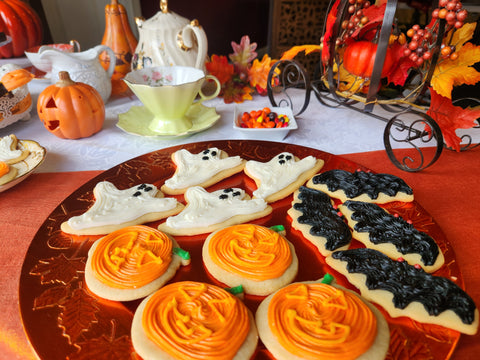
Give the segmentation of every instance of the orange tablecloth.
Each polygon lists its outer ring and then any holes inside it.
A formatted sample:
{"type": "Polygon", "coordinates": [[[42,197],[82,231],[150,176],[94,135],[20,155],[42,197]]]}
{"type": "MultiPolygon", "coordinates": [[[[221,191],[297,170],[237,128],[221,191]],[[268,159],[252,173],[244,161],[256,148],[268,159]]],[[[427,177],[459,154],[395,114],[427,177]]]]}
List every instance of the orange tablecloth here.
{"type": "MultiPolygon", "coordinates": [[[[396,168],[390,161],[384,151],[348,155],[344,157],[363,165],[377,172],[385,172],[400,176],[413,187],[416,199],[436,220],[455,249],[457,260],[462,271],[467,291],[472,297],[477,305],[480,306],[480,262],[478,261],[480,252],[480,222],[478,218],[480,211],[480,191],[478,187],[480,176],[480,148],[461,153],[444,151],[439,160],[431,167],[419,173],[407,173],[396,168]]],[[[51,211],[67,196],[79,186],[99,173],[97,170],[87,172],[53,173],[35,174],[14,188],[0,194],[0,308],[2,312],[0,319],[0,359],[36,359],[23,332],[18,307],[18,287],[21,268],[26,251],[37,230],[51,211]]],[[[480,352],[480,333],[475,336],[462,335],[456,350],[453,355],[453,360],[466,359],[477,359],[480,352]]]]}

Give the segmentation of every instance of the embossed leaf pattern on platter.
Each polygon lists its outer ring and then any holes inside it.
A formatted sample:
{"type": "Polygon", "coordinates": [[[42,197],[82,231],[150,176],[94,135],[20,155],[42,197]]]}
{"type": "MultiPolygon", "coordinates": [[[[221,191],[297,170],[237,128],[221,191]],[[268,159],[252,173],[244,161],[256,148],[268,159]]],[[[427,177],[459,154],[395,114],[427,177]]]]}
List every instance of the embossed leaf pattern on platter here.
{"type": "Polygon", "coordinates": [[[44,260],[39,260],[38,264],[30,271],[30,274],[41,276],[41,283],[44,284],[56,283],[67,284],[78,278],[80,274],[84,272],[85,266],[84,258],[68,259],[62,252],[59,256],[44,260]]]}
{"type": "Polygon", "coordinates": [[[110,338],[104,335],[96,339],[90,339],[84,342],[81,342],[77,344],[80,348],[78,352],[70,355],[69,360],[89,360],[94,359],[117,360],[129,360],[138,359],[134,352],[129,336],[122,336],[118,338],[110,338]]]}
{"type": "Polygon", "coordinates": [[[390,343],[389,350],[386,357],[386,360],[432,360],[434,359],[430,350],[424,342],[418,341],[413,341],[408,337],[398,328],[394,328],[390,333],[390,343]]]}
{"type": "Polygon", "coordinates": [[[100,310],[96,304],[97,300],[86,292],[84,289],[79,288],[74,290],[71,296],[67,298],[64,302],[60,304],[62,311],[58,318],[59,327],[61,327],[63,331],[63,336],[67,337],[69,344],[75,344],[83,333],[88,331],[91,325],[97,321],[96,313],[100,310]]]}

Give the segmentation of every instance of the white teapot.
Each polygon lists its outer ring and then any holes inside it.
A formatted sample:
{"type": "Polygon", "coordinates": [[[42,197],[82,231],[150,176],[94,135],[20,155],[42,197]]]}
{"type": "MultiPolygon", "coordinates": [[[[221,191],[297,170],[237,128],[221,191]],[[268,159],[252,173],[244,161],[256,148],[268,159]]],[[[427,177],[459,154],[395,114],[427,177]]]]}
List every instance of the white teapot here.
{"type": "Polygon", "coordinates": [[[136,19],[139,35],[139,39],[132,62],[132,70],[136,70],[149,67],[158,66],[171,66],[176,65],[194,67],[204,70],[207,54],[208,44],[206,34],[199,24],[197,20],[190,21],[168,10],[167,0],[160,0],[161,11],[148,20],[136,19]]]}

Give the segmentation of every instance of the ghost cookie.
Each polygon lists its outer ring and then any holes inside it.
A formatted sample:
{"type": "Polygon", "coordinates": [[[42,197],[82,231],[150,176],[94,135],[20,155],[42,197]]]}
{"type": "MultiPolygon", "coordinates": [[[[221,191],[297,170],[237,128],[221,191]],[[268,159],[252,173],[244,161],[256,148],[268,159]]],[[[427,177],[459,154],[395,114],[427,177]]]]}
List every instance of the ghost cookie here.
{"type": "Polygon", "coordinates": [[[306,186],[312,188],[325,192],[331,197],[336,198],[343,202],[347,200],[354,200],[381,204],[396,201],[409,202],[413,201],[413,190],[401,178],[388,174],[375,174],[370,172],[360,171],[356,171],[352,173],[344,170],[334,169],[314,176],[308,182],[306,186]]]}
{"type": "Polygon", "coordinates": [[[442,252],[434,240],[426,233],[415,229],[411,222],[405,220],[397,214],[391,214],[376,204],[354,201],[347,201],[339,207],[340,211],[346,216],[349,226],[353,231],[353,237],[363,243],[366,247],[378,250],[393,259],[403,258],[407,262],[412,265],[418,264],[427,272],[433,272],[439,269],[444,263],[444,257],[442,252]]]}
{"type": "Polygon", "coordinates": [[[120,229],[105,236],[96,241],[89,250],[87,262],[85,268],[85,279],[88,289],[99,297],[116,301],[129,301],[145,297],[158,289],[174,276],[180,265],[189,265],[189,256],[179,248],[175,240],[155,229],[144,225],[137,225],[120,229]]]}
{"type": "Polygon", "coordinates": [[[229,188],[215,191],[210,193],[201,187],[197,186],[188,189],[185,194],[185,199],[187,203],[184,209],[177,215],[168,217],[165,222],[159,225],[158,229],[172,235],[194,235],[208,233],[227,226],[244,223],[269,215],[272,211],[272,207],[267,204],[263,199],[250,199],[243,189],[237,188],[229,188]]]}
{"type": "Polygon", "coordinates": [[[387,322],[378,309],[355,293],[340,286],[319,282],[301,282],[291,284],[277,291],[263,300],[259,306],[255,316],[260,339],[276,360],[326,359],[342,359],[383,360],[387,354],[390,336],[387,322]]]}
{"type": "Polygon", "coordinates": [[[251,359],[257,347],[258,337],[254,317],[242,301],[227,291],[217,286],[200,282],[185,281],[168,284],[141,302],[135,312],[132,323],[131,334],[132,343],[136,353],[146,360],[190,360],[197,359],[220,360],[226,359],[241,360],[247,360],[251,359]]]}
{"type": "Polygon", "coordinates": [[[205,267],[214,278],[230,287],[242,286],[245,293],[260,296],[265,296],[293,281],[298,271],[298,259],[293,245],[281,235],[272,229],[262,226],[251,224],[240,224],[218,230],[208,236],[203,246],[202,255],[205,267]]]}
{"type": "Polygon", "coordinates": [[[25,159],[29,155],[30,151],[27,149],[22,149],[18,148],[18,138],[12,134],[7,136],[0,138],[0,160],[10,165],[17,163],[25,159]]]}
{"type": "Polygon", "coordinates": [[[4,185],[12,180],[16,177],[18,173],[18,169],[10,165],[3,161],[0,161],[0,185],[4,185]]]}
{"type": "Polygon", "coordinates": [[[174,198],[163,197],[163,195],[153,184],[142,184],[123,190],[119,190],[111,183],[107,181],[102,181],[97,184],[94,189],[95,203],[86,212],[81,215],[72,217],[60,225],[63,232],[79,235],[97,235],[109,233],[127,226],[142,224],[163,219],[171,215],[179,213],[183,209],[183,205],[174,198]]]}
{"type": "Polygon", "coordinates": [[[383,307],[392,318],[404,316],[419,322],[443,326],[467,334],[472,335],[477,332],[479,320],[479,312],[470,296],[452,281],[446,278],[429,274],[419,267],[412,266],[405,261],[397,261],[376,250],[364,248],[333,252],[326,260],[327,264],[346,277],[349,282],[360,290],[361,294],[367,299],[383,307]]]}
{"type": "Polygon", "coordinates": [[[173,153],[171,157],[176,166],[176,170],[174,174],[171,178],[167,179],[161,189],[165,194],[174,195],[183,194],[189,187],[196,186],[200,186],[206,188],[228,177],[240,172],[244,169],[245,161],[239,156],[234,156],[230,157],[226,152],[215,148],[209,148],[198,154],[191,154],[187,149],[182,149],[173,153]]]}
{"type": "Polygon", "coordinates": [[[294,199],[291,207],[287,212],[292,219],[292,227],[300,231],[305,238],[316,246],[320,253],[324,256],[328,256],[332,251],[339,250],[343,250],[349,247],[352,237],[351,232],[342,215],[332,204],[330,197],[321,191],[301,186],[294,194],[294,199]]]}
{"type": "Polygon", "coordinates": [[[323,167],[324,161],[316,158],[312,156],[308,156],[300,160],[292,154],[287,152],[284,152],[277,155],[269,161],[265,163],[252,160],[247,161],[244,171],[247,175],[255,181],[257,188],[253,193],[253,198],[263,198],[266,202],[271,203],[284,198],[291,194],[315,174],[323,167]]]}

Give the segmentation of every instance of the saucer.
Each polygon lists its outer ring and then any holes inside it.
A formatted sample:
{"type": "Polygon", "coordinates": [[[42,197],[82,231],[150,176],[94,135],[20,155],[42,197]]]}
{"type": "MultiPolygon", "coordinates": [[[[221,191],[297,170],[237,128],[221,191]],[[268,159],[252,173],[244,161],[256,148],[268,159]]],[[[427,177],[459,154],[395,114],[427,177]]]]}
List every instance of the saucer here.
{"type": "Polygon", "coordinates": [[[197,104],[193,104],[187,112],[186,115],[192,122],[193,126],[188,130],[184,132],[176,134],[159,134],[149,129],[148,126],[153,117],[150,111],[143,106],[133,106],[126,112],[118,115],[119,120],[117,124],[117,127],[130,134],[151,137],[159,137],[163,139],[173,138],[191,135],[198,132],[204,131],[214,125],[220,117],[216,112],[215,107],[207,107],[199,103],[197,104]]]}

